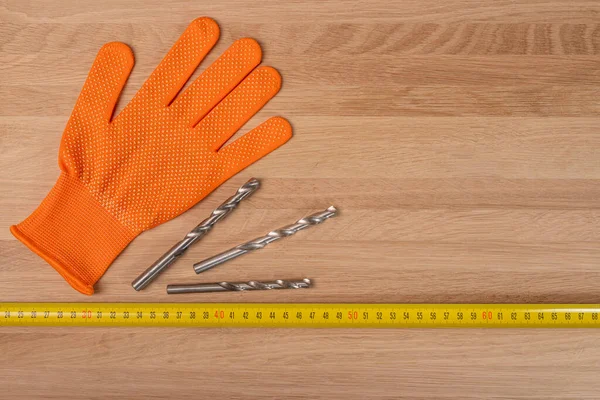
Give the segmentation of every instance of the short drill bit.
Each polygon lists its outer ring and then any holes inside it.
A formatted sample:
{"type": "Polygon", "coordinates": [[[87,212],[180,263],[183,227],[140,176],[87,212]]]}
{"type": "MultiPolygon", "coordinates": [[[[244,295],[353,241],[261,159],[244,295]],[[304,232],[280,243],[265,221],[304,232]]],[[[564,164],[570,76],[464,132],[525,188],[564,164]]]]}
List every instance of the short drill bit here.
{"type": "Polygon", "coordinates": [[[299,289],[310,288],[312,284],[311,280],[307,278],[299,280],[278,280],[266,282],[253,281],[232,283],[232,282],[207,283],[193,284],[185,284],[167,285],[167,294],[197,293],[235,291],[261,290],[284,289],[299,289]]]}
{"type": "Polygon", "coordinates": [[[260,186],[260,182],[256,179],[252,178],[237,190],[236,194],[228,199],[212,212],[210,216],[203,221],[198,225],[153,264],[132,282],[133,288],[138,291],[144,288],[151,282],[164,270],[168,267],[192,245],[209,232],[215,224],[223,219],[233,211],[241,201],[253,194],[260,186]]]}
{"type": "Polygon", "coordinates": [[[319,224],[332,217],[337,214],[337,209],[333,206],[330,207],[324,211],[310,215],[299,220],[295,223],[270,232],[266,235],[255,239],[200,262],[194,264],[194,271],[198,274],[221,264],[227,261],[238,257],[251,251],[261,249],[270,243],[291,235],[310,226],[319,224]]]}

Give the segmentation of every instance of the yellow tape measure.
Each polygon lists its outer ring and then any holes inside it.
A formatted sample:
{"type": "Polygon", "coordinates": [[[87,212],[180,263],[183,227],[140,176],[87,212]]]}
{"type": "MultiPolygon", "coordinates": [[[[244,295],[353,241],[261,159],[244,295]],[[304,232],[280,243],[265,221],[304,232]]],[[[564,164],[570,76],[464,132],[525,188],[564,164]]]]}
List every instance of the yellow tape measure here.
{"type": "Polygon", "coordinates": [[[321,304],[239,303],[0,303],[0,326],[81,326],[96,327],[119,326],[142,327],[263,327],[280,328],[287,327],[350,328],[435,328],[439,327],[468,328],[587,328],[600,327],[600,304],[382,304],[321,304]]]}

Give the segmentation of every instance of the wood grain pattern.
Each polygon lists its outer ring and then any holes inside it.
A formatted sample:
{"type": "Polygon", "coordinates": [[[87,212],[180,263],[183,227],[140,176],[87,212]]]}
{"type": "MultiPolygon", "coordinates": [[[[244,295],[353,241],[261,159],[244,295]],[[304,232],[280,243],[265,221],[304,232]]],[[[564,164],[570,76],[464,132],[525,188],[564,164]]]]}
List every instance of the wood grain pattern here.
{"type": "MultiPolygon", "coordinates": [[[[77,1],[0,0],[0,297],[0,301],[505,302],[600,302],[600,4],[593,0],[413,0],[252,2],[245,0],[211,2],[119,0],[77,1]],[[90,299],[74,292],[54,271],[10,235],[8,226],[23,219],[39,204],[58,176],[57,151],[61,134],[97,50],[105,42],[119,40],[133,46],[137,63],[117,109],[122,109],[192,18],[203,15],[216,18],[223,36],[204,67],[238,37],[256,37],[263,46],[265,63],[279,68],[285,82],[281,93],[243,129],[244,133],[270,115],[285,115],[295,127],[293,141],[231,180],[186,214],[137,238],[113,264],[90,299]],[[340,218],[211,271],[208,280],[313,277],[317,286],[312,290],[198,295],[173,298],[164,294],[165,283],[198,281],[190,264],[331,203],[343,210],[340,218]],[[264,187],[147,290],[136,294],[130,287],[131,280],[250,176],[261,177],[264,187]]],[[[0,330],[2,396],[13,398],[158,398],[220,396],[224,398],[597,399],[600,333],[589,331],[423,331],[32,329],[0,330]]]]}

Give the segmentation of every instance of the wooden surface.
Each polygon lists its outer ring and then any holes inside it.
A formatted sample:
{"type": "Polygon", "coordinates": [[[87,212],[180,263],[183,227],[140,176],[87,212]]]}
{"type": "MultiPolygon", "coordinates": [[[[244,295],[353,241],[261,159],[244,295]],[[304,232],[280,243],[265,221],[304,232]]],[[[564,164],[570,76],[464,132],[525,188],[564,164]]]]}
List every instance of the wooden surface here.
{"type": "MultiPolygon", "coordinates": [[[[0,301],[177,301],[369,302],[600,302],[600,3],[595,0],[517,0],[241,1],[58,1],[0,0],[0,301]],[[294,138],[280,150],[236,176],[183,216],[138,237],[115,262],[90,298],[74,292],[57,273],[10,235],[8,227],[31,214],[58,177],[57,154],[61,133],[97,50],[105,42],[119,40],[132,45],[137,62],[119,107],[123,107],[191,20],[204,14],[219,22],[223,34],[209,62],[238,37],[251,36],[262,42],[264,63],[278,68],[285,79],[282,91],[245,129],[272,115],[286,116],[294,126],[294,138]],[[313,290],[204,295],[170,298],[164,294],[165,283],[200,281],[192,272],[191,263],[333,203],[343,211],[339,218],[206,273],[204,280],[310,277],[317,283],[313,290]],[[135,293],[130,286],[131,280],[250,176],[262,178],[263,188],[146,291],[135,293]]],[[[364,331],[334,330],[4,329],[0,331],[1,398],[93,398],[237,398],[586,399],[599,398],[600,331],[364,331]]]]}

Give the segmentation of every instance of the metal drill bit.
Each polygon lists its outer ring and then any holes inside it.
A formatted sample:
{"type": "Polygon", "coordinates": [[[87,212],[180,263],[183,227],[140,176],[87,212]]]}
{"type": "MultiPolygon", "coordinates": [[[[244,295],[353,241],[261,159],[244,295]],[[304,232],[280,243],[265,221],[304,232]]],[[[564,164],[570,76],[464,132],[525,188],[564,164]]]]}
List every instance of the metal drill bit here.
{"type": "Polygon", "coordinates": [[[310,288],[312,284],[311,280],[307,278],[300,280],[280,280],[265,282],[252,281],[244,282],[238,282],[234,283],[230,282],[208,283],[192,284],[183,284],[167,285],[167,294],[196,293],[234,291],[260,290],[283,289],[299,289],[310,288]]]}
{"type": "Polygon", "coordinates": [[[210,231],[215,224],[223,219],[233,211],[241,201],[248,197],[260,187],[260,183],[257,179],[252,178],[237,190],[236,194],[228,199],[212,212],[210,216],[200,223],[181,240],[170,249],[132,282],[133,288],[138,291],[144,288],[151,282],[164,270],[168,267],[190,247],[194,243],[200,239],[210,231]]]}
{"type": "Polygon", "coordinates": [[[337,213],[337,209],[333,206],[330,207],[324,211],[310,215],[299,220],[295,223],[270,232],[265,236],[260,237],[240,245],[203,261],[194,264],[194,271],[198,274],[221,264],[227,261],[238,257],[251,251],[263,248],[270,243],[294,234],[299,231],[314,225],[320,224],[329,218],[334,217],[337,213]]]}

